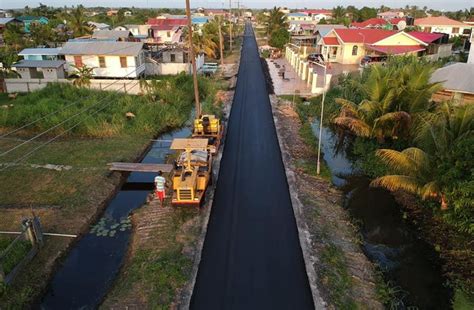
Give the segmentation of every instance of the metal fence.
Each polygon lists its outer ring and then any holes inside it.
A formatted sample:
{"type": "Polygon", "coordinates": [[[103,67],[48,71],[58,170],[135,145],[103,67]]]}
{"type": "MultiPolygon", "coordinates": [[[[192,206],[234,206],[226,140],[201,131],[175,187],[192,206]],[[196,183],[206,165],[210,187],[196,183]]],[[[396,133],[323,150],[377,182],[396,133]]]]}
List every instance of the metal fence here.
{"type": "Polygon", "coordinates": [[[0,252],[0,283],[10,284],[22,268],[36,255],[43,243],[43,236],[40,223],[38,217],[34,217],[30,219],[26,219],[22,221],[22,231],[15,236],[14,238],[4,250],[0,252]]]}

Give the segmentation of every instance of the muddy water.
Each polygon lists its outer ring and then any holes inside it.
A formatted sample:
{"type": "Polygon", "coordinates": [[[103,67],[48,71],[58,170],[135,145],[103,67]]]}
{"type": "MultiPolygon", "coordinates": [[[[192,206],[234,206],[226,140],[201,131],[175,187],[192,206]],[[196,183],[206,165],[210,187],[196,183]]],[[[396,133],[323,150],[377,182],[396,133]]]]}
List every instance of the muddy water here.
{"type": "MultiPolygon", "coordinates": [[[[153,187],[152,183],[155,175],[151,173],[131,173],[126,182],[107,207],[103,215],[91,229],[89,233],[82,237],[69,253],[52,280],[39,308],[44,309],[96,309],[110,288],[119,271],[128,248],[128,243],[131,233],[131,226],[129,218],[130,212],[142,205],[153,187]]],[[[169,149],[170,143],[164,142],[155,142],[142,161],[144,163],[164,163],[167,155],[171,153],[169,149]]],[[[168,141],[176,138],[187,137],[191,134],[188,127],[163,136],[158,139],[168,141]]]]}
{"type": "MultiPolygon", "coordinates": [[[[444,285],[446,279],[442,276],[440,259],[436,252],[429,244],[418,238],[418,233],[413,226],[405,220],[400,207],[388,191],[369,187],[370,180],[363,176],[356,176],[350,161],[342,151],[336,151],[337,138],[331,130],[323,127],[322,144],[322,149],[324,153],[324,159],[330,168],[333,175],[332,182],[346,193],[345,205],[351,215],[360,225],[363,238],[363,250],[368,258],[379,265],[386,279],[397,291],[397,302],[393,305],[393,309],[406,309],[410,307],[415,307],[419,309],[447,309],[451,308],[452,291],[444,285]]],[[[315,121],[312,126],[314,134],[319,135],[319,122],[315,121]]]]}

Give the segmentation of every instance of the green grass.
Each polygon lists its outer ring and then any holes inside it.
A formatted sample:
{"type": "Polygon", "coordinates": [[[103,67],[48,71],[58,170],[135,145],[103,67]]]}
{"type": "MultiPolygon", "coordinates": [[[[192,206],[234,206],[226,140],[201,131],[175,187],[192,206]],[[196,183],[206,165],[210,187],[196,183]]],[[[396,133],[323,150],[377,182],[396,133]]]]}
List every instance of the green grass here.
{"type": "MultiPolygon", "coordinates": [[[[24,240],[19,240],[9,251],[0,261],[4,274],[8,275],[15,267],[26,255],[30,251],[31,247],[31,242],[24,240]]],[[[3,252],[11,243],[14,239],[12,238],[8,238],[0,236],[0,257],[4,254],[3,252]]]]}
{"type": "Polygon", "coordinates": [[[335,305],[336,309],[358,309],[358,306],[351,297],[350,293],[352,286],[352,280],[347,269],[346,261],[342,250],[333,244],[328,244],[321,253],[321,280],[325,283],[328,288],[328,293],[333,304],[335,305]]]}
{"type": "MultiPolygon", "coordinates": [[[[318,139],[314,134],[311,127],[310,123],[307,121],[302,123],[302,125],[299,131],[301,137],[305,143],[310,149],[312,154],[311,159],[300,163],[299,164],[305,173],[315,176],[317,175],[317,161],[318,139]]],[[[320,174],[319,176],[327,180],[331,180],[331,172],[329,168],[326,164],[323,158],[323,154],[321,152],[320,169],[320,174]]]]}

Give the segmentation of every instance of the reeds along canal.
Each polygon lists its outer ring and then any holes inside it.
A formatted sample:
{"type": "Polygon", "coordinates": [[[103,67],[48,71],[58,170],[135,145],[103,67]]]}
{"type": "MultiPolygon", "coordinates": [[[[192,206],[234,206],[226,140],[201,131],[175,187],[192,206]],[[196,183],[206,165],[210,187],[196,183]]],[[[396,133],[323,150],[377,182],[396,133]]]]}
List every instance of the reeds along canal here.
{"type": "MultiPolygon", "coordinates": [[[[405,220],[401,208],[397,203],[391,193],[383,189],[369,187],[370,181],[366,176],[360,176],[353,170],[351,162],[346,155],[343,150],[336,150],[337,137],[329,128],[323,128],[322,147],[324,158],[332,173],[332,182],[345,192],[345,205],[354,220],[360,224],[363,250],[368,258],[379,266],[386,280],[394,290],[395,294],[391,309],[405,309],[413,307],[419,309],[447,309],[451,308],[452,291],[445,285],[446,281],[442,274],[440,258],[435,250],[430,245],[419,238],[416,229],[405,220]]],[[[312,126],[314,134],[319,135],[319,122],[315,121],[312,126]]]]}
{"type": "MultiPolygon", "coordinates": [[[[91,227],[90,231],[79,240],[69,253],[53,278],[39,308],[44,309],[86,309],[97,308],[107,293],[118,273],[126,255],[131,231],[131,223],[129,217],[130,212],[139,207],[144,203],[153,186],[153,179],[155,175],[151,173],[131,173],[126,182],[107,207],[103,215],[95,225],[91,227]]],[[[155,142],[141,162],[146,163],[165,163],[166,157],[170,154],[169,145],[159,142],[155,142]]],[[[171,140],[175,138],[182,138],[187,137],[192,133],[188,127],[162,136],[159,140],[171,140]]]]}

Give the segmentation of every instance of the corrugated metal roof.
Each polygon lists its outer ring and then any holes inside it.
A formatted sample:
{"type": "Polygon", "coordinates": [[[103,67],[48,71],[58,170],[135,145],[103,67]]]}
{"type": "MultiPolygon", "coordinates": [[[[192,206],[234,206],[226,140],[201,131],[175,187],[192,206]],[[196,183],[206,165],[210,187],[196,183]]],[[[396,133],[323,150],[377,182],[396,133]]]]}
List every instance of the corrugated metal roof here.
{"type": "Polygon", "coordinates": [[[430,79],[431,83],[437,82],[441,82],[444,88],[448,90],[452,90],[461,92],[474,94],[474,64],[462,63],[457,63],[438,69],[433,73],[430,79]]]}
{"type": "Polygon", "coordinates": [[[113,39],[117,40],[121,38],[128,38],[130,35],[130,31],[126,30],[98,30],[93,32],[92,37],[92,38],[97,39],[113,39]]]}
{"type": "Polygon", "coordinates": [[[13,67],[18,68],[57,68],[67,63],[63,60],[21,60],[21,61],[13,65],[13,67]]]}
{"type": "Polygon", "coordinates": [[[27,48],[18,53],[18,55],[22,56],[29,55],[37,55],[54,56],[59,55],[59,53],[61,50],[61,48],[27,48]]]}
{"type": "Polygon", "coordinates": [[[0,18],[0,25],[4,25],[16,19],[14,18],[0,18]]]}
{"type": "Polygon", "coordinates": [[[62,55],[103,55],[126,56],[134,56],[138,55],[143,48],[143,43],[139,42],[121,42],[99,41],[95,41],[81,42],[78,41],[74,42],[67,42],[62,49],[60,53],[62,55]]]}

